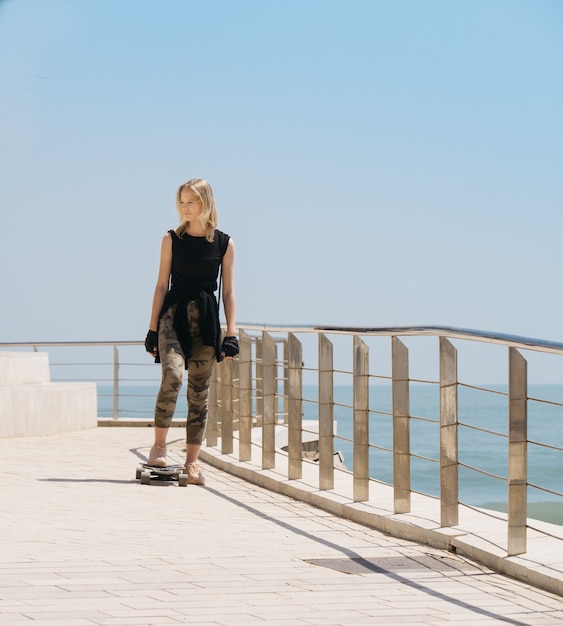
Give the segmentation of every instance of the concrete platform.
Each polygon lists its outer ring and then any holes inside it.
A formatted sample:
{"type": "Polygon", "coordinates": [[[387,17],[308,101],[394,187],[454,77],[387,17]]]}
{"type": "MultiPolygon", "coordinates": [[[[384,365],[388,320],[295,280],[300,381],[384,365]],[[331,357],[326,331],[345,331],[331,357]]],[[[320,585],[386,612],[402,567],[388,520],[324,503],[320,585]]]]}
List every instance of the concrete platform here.
{"type": "Polygon", "coordinates": [[[48,354],[35,352],[12,352],[0,351],[0,438],[47,435],[97,427],[97,407],[96,384],[89,382],[68,382],[54,383],[50,381],[48,354]]]}
{"type": "MultiPolygon", "coordinates": [[[[291,625],[413,624],[424,625],[466,624],[563,625],[563,598],[488,570],[464,557],[402,539],[397,539],[229,475],[212,466],[206,466],[207,486],[181,488],[174,484],[140,485],[135,479],[135,467],[147,455],[153,432],[143,428],[100,428],[71,433],[1,440],[0,575],[0,624],[38,624],[64,626],[181,624],[216,625],[246,624],[291,625]]],[[[182,460],[181,443],[172,446],[171,460],[182,460]]],[[[183,433],[170,431],[178,440],[183,433]]]]}

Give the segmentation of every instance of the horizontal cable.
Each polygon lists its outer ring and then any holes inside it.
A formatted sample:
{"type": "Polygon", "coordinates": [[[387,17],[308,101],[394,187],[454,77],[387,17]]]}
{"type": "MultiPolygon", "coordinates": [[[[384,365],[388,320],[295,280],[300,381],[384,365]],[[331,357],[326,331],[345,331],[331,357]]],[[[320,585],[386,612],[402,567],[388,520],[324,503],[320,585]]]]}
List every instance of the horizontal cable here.
{"type": "MultiPolygon", "coordinates": [[[[526,526],[528,529],[541,533],[542,535],[550,537],[559,540],[561,540],[561,535],[557,535],[549,532],[544,528],[539,529],[532,524],[528,523],[527,522],[526,526]]],[[[546,567],[549,569],[549,566],[543,566],[546,567]]]]}
{"type": "Polygon", "coordinates": [[[528,397],[528,401],[530,401],[549,405],[558,407],[563,408],[563,404],[553,401],[532,397],[528,397]]]}
{"type": "Polygon", "coordinates": [[[353,409],[353,406],[345,404],[334,402],[334,406],[342,408],[351,409],[353,409]]]}
{"type": "Polygon", "coordinates": [[[461,427],[481,432],[492,435],[492,436],[496,436],[504,438],[509,438],[507,434],[482,428],[462,422],[459,422],[457,426],[461,427]]]}
{"type": "Polygon", "coordinates": [[[438,459],[431,458],[416,454],[412,452],[411,451],[410,456],[410,457],[415,458],[429,462],[437,464],[441,461],[438,459]]]}
{"type": "Polygon", "coordinates": [[[384,452],[391,454],[393,454],[393,450],[388,448],[383,447],[378,445],[372,444],[370,442],[369,447],[371,449],[376,450],[384,452]]]}
{"type": "Polygon", "coordinates": [[[530,482],[526,484],[530,487],[546,493],[560,497],[563,497],[563,493],[557,492],[530,482]]]}
{"type": "Polygon", "coordinates": [[[438,500],[440,499],[440,497],[433,494],[432,494],[414,489],[411,488],[411,493],[412,493],[424,496],[438,500]]]}
{"type": "Polygon", "coordinates": [[[430,423],[435,424],[439,424],[441,420],[434,418],[429,418],[413,415],[408,416],[413,420],[430,423]]]}
{"type": "MultiPolygon", "coordinates": [[[[480,513],[497,520],[506,521],[504,517],[502,512],[496,512],[492,510],[488,509],[480,508],[473,506],[459,500],[459,504],[473,511],[480,513]]],[[[484,535],[480,535],[480,539],[497,547],[493,541],[485,539],[484,535]]]]}
{"type": "MultiPolygon", "coordinates": [[[[115,379],[111,378],[97,378],[95,381],[90,378],[88,379],[74,378],[70,379],[62,378],[56,378],[49,381],[57,383],[65,382],[63,383],[71,382],[69,383],[76,382],[97,382],[95,383],[104,382],[113,383],[115,379]]],[[[123,379],[119,379],[120,382],[123,379]]]]}
{"type": "MultiPolygon", "coordinates": [[[[121,393],[116,396],[119,398],[155,398],[154,394],[123,394],[121,393]]],[[[112,394],[107,394],[103,396],[100,397],[113,397],[112,394]]]]}
{"type": "Polygon", "coordinates": [[[344,441],[351,444],[355,443],[353,441],[353,440],[348,438],[341,435],[337,435],[333,437],[341,441],[344,441]]]}
{"type": "Polygon", "coordinates": [[[77,362],[49,362],[49,366],[88,366],[86,367],[94,366],[98,366],[113,367],[115,363],[111,362],[91,362],[87,363],[77,362]]]}
{"type": "Polygon", "coordinates": [[[501,480],[506,482],[507,478],[493,474],[477,468],[473,466],[460,462],[459,461],[458,465],[465,468],[476,472],[483,475],[496,479],[501,480]]]}
{"type": "Polygon", "coordinates": [[[532,440],[528,440],[528,444],[535,445],[539,447],[550,449],[554,450],[558,452],[563,452],[563,448],[560,447],[542,443],[532,440]]]}
{"type": "Polygon", "coordinates": [[[501,391],[483,387],[471,385],[464,383],[458,382],[458,386],[466,388],[485,392],[489,393],[503,396],[508,397],[508,392],[501,391]]]}

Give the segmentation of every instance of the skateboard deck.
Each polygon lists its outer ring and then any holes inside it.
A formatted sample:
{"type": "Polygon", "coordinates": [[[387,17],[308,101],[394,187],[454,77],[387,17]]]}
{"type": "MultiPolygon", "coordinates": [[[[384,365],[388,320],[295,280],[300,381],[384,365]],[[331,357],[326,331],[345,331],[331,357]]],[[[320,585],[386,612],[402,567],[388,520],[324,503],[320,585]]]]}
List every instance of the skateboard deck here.
{"type": "Polygon", "coordinates": [[[144,463],[136,469],[136,479],[140,480],[141,484],[150,484],[151,479],[153,480],[168,481],[177,481],[180,486],[185,487],[188,483],[188,476],[184,472],[184,467],[181,465],[170,465],[163,467],[153,466],[146,463],[144,463]]]}

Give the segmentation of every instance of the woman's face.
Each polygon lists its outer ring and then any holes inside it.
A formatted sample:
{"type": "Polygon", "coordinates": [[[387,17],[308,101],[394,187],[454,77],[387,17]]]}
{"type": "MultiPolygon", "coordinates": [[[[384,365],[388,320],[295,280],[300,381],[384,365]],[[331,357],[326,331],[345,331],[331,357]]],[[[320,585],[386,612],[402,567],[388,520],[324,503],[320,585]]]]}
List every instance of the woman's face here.
{"type": "Polygon", "coordinates": [[[181,210],[187,222],[192,222],[196,221],[200,218],[202,210],[202,203],[192,190],[188,189],[183,189],[180,194],[180,204],[181,210]]]}

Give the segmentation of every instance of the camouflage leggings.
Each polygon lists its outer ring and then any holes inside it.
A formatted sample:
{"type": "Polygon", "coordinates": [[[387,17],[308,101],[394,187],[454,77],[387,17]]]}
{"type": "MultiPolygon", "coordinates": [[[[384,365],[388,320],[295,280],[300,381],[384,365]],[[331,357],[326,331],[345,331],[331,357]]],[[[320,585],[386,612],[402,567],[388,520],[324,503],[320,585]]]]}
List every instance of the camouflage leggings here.
{"type": "MultiPolygon", "coordinates": [[[[186,440],[188,444],[197,444],[201,445],[206,427],[208,411],[208,393],[211,376],[216,359],[215,347],[203,345],[199,325],[199,309],[196,302],[189,301],[188,306],[188,321],[192,338],[193,356],[188,361],[188,382],[187,391],[188,413],[186,427],[186,440]]],[[[185,363],[184,355],[173,326],[173,320],[176,307],[174,304],[162,317],[159,324],[158,342],[162,369],[162,380],[155,407],[155,427],[169,428],[176,406],[177,398],[183,382],[185,363]]]]}

